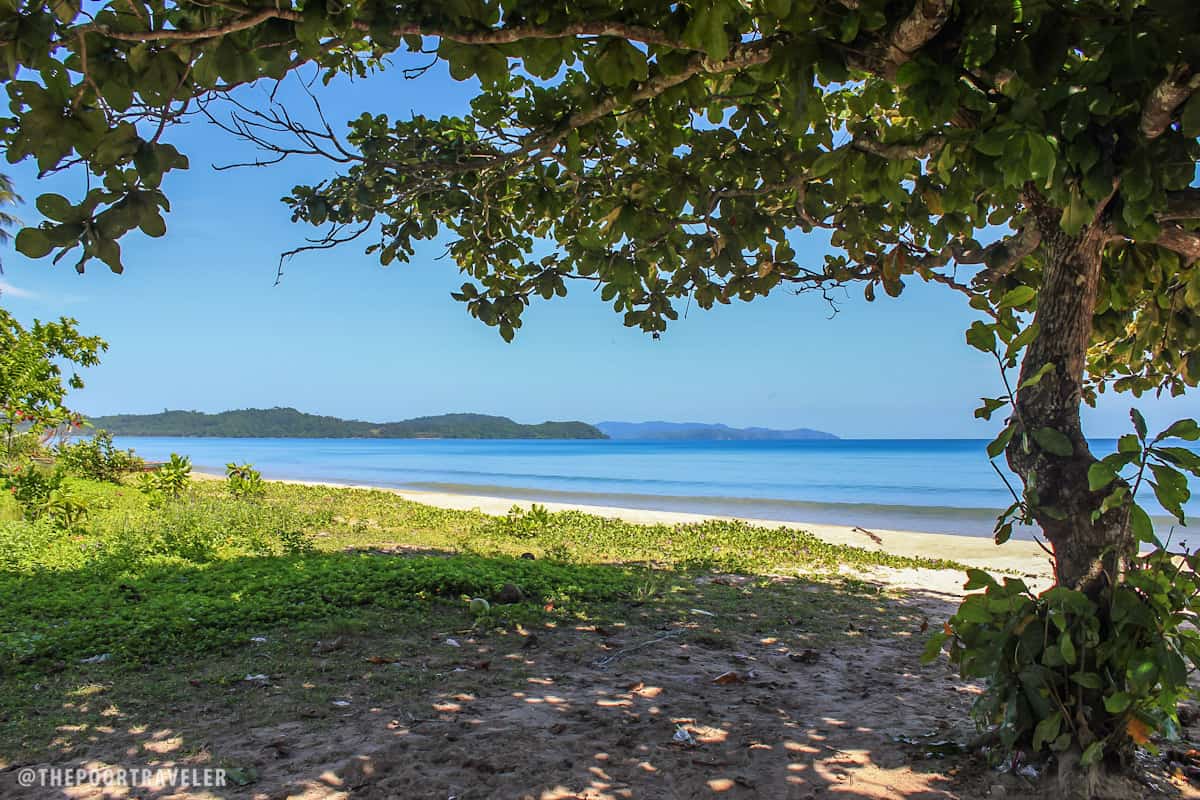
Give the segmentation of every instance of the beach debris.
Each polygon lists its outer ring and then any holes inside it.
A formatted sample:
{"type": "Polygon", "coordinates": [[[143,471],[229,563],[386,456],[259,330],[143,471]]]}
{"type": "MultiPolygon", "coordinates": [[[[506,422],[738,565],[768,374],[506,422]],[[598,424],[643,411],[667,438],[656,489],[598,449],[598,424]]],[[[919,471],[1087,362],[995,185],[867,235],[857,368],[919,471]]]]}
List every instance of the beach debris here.
{"type": "Polygon", "coordinates": [[[677,725],[674,735],[672,737],[672,741],[686,746],[693,747],[698,745],[697,741],[687,729],[682,726],[677,725]]]}
{"type": "Polygon", "coordinates": [[[525,598],[523,591],[515,584],[510,582],[504,584],[496,596],[496,602],[500,604],[515,604],[524,602],[525,598]]]}
{"type": "Polygon", "coordinates": [[[255,636],[250,638],[250,642],[257,644],[264,644],[268,641],[267,637],[261,636],[255,636]]]}
{"type": "Polygon", "coordinates": [[[444,641],[446,645],[454,647],[461,647],[461,645],[456,639],[452,638],[448,638],[444,641]]]}
{"type": "Polygon", "coordinates": [[[326,641],[322,640],[318,640],[313,646],[312,651],[317,654],[324,654],[333,652],[342,649],[345,645],[345,637],[339,636],[331,640],[326,641]]]}
{"type": "Polygon", "coordinates": [[[271,683],[268,674],[247,674],[242,680],[242,682],[248,683],[259,686],[267,686],[271,683]]]}
{"type": "Polygon", "coordinates": [[[746,678],[738,672],[730,670],[723,673],[714,678],[712,683],[719,685],[725,685],[745,683],[746,678]]]}
{"type": "Polygon", "coordinates": [[[893,736],[894,741],[919,749],[918,758],[931,759],[938,759],[966,752],[967,748],[963,743],[954,740],[937,738],[941,735],[939,731],[932,731],[925,734],[916,736],[904,735],[893,736]]]}
{"type": "Polygon", "coordinates": [[[103,653],[81,659],[79,663],[84,664],[95,664],[107,662],[111,658],[111,654],[107,653],[103,653]]]}
{"type": "Polygon", "coordinates": [[[812,649],[806,649],[801,652],[788,652],[788,658],[795,663],[809,664],[816,663],[820,657],[820,653],[812,649]]]}
{"type": "Polygon", "coordinates": [[[331,704],[337,707],[347,707],[351,705],[350,701],[342,699],[336,699],[332,701],[331,700],[331,704]]]}
{"type": "Polygon", "coordinates": [[[691,608],[693,609],[689,609],[690,613],[703,616],[714,617],[718,616],[715,613],[701,609],[691,608]]]}

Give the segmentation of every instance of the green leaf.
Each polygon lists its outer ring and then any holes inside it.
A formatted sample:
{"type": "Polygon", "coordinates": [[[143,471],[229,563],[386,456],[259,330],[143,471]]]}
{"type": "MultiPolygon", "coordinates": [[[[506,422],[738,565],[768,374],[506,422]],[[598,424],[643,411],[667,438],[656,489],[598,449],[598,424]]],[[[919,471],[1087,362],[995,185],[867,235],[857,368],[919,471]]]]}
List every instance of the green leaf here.
{"type": "Polygon", "coordinates": [[[1056,365],[1052,362],[1043,365],[1036,373],[1028,378],[1020,384],[1019,388],[1022,389],[1037,385],[1046,375],[1055,371],[1056,365]]]}
{"type": "Polygon", "coordinates": [[[1140,411],[1135,408],[1130,408],[1130,416],[1133,423],[1139,439],[1146,440],[1148,428],[1146,422],[1140,411]]]}
{"type": "Polygon", "coordinates": [[[1014,307],[1025,306],[1036,297],[1037,293],[1034,288],[1027,286],[1018,286],[1005,293],[998,304],[998,308],[1004,309],[1014,307]]]}
{"type": "Polygon", "coordinates": [[[1080,759],[1080,765],[1086,767],[1090,766],[1098,761],[1103,754],[1103,741],[1095,741],[1084,750],[1080,759]]]}
{"type": "Polygon", "coordinates": [[[1130,507],[1129,525],[1131,531],[1137,540],[1141,542],[1151,542],[1155,541],[1155,536],[1152,522],[1148,514],[1140,505],[1133,503],[1130,507]]]}
{"type": "Polygon", "coordinates": [[[997,410],[1011,402],[1006,398],[981,398],[983,405],[974,410],[974,417],[978,419],[990,419],[992,414],[997,410]]]}
{"type": "Polygon", "coordinates": [[[41,230],[36,228],[25,228],[17,233],[15,240],[15,246],[18,251],[29,258],[42,258],[50,252],[52,245],[45,233],[41,230]]]}
{"type": "Polygon", "coordinates": [[[926,643],[921,656],[921,662],[927,664],[935,660],[941,653],[946,640],[949,638],[944,631],[939,631],[933,634],[926,643]]]}
{"type": "Polygon", "coordinates": [[[1010,423],[1000,433],[993,441],[988,444],[986,449],[987,453],[990,458],[995,458],[1005,451],[1015,432],[1015,426],[1010,423]]]}
{"type": "Polygon", "coordinates": [[[1064,662],[1070,665],[1075,665],[1077,656],[1075,645],[1068,630],[1064,631],[1060,637],[1059,642],[1059,648],[1063,658],[1064,662]]]}
{"type": "Polygon", "coordinates": [[[1098,461],[1090,466],[1088,470],[1088,476],[1089,490],[1095,492],[1106,487],[1116,480],[1117,474],[1109,465],[1102,461],[1098,461]]]}
{"type": "Polygon", "coordinates": [[[40,213],[50,219],[58,222],[73,221],[75,217],[74,210],[70,202],[61,195],[53,193],[46,193],[39,196],[36,201],[36,206],[40,213]]]}
{"type": "Polygon", "coordinates": [[[966,340],[969,345],[981,351],[991,353],[996,351],[996,338],[993,326],[984,323],[980,321],[975,321],[968,329],[966,333],[966,340]]]}
{"type": "Polygon", "coordinates": [[[1061,713],[1056,711],[1049,716],[1041,720],[1036,726],[1034,730],[1032,742],[1033,749],[1037,751],[1041,750],[1044,744],[1057,738],[1059,734],[1062,721],[1062,717],[1061,713]]]}
{"type": "Polygon", "coordinates": [[[1057,456],[1064,457],[1071,457],[1074,453],[1074,447],[1070,439],[1064,434],[1054,429],[1047,427],[1042,427],[1033,432],[1033,438],[1043,450],[1057,456]]]}
{"type": "Polygon", "coordinates": [[[997,581],[989,574],[981,569],[973,568],[968,568],[966,572],[968,579],[962,588],[967,591],[972,591],[977,589],[994,587],[998,586],[997,581]]]}
{"type": "Polygon", "coordinates": [[[1183,419],[1175,422],[1157,436],[1156,441],[1168,438],[1178,438],[1190,441],[1195,441],[1200,439],[1200,427],[1194,419],[1183,419]]]}
{"type": "Polygon", "coordinates": [[[1156,479],[1150,483],[1161,506],[1176,517],[1182,525],[1185,521],[1183,507],[1190,497],[1186,476],[1172,467],[1159,464],[1151,464],[1150,469],[1156,479]]]}
{"type": "Polygon", "coordinates": [[[1029,170],[1030,176],[1035,182],[1044,183],[1046,188],[1051,187],[1057,156],[1057,147],[1048,137],[1030,132],[1026,136],[1029,153],[1029,170]]]}
{"type": "Polygon", "coordinates": [[[1141,452],[1142,448],[1138,439],[1134,434],[1124,434],[1118,440],[1118,452],[1126,454],[1136,454],[1141,452]]]}
{"type": "Polygon", "coordinates": [[[844,157],[844,152],[839,150],[829,152],[825,152],[818,156],[809,171],[811,177],[822,177],[830,173],[840,164],[844,157]]]}
{"type": "Polygon", "coordinates": [[[1105,709],[1112,714],[1120,714],[1129,708],[1132,702],[1132,697],[1128,694],[1124,692],[1117,692],[1108,696],[1104,700],[1105,709]]]}
{"type": "Polygon", "coordinates": [[[1094,214],[1091,204],[1076,190],[1072,190],[1070,202],[1063,210],[1060,220],[1060,227],[1069,235],[1076,235],[1091,221],[1094,214]]]}
{"type": "Polygon", "coordinates": [[[1082,687],[1089,689],[1100,689],[1102,684],[1100,676],[1093,672],[1076,672],[1071,675],[1072,680],[1082,687]]]}
{"type": "Polygon", "coordinates": [[[1006,146],[1013,133],[1012,129],[993,128],[975,139],[973,145],[976,150],[982,154],[994,157],[999,157],[1003,155],[1006,146]]]}

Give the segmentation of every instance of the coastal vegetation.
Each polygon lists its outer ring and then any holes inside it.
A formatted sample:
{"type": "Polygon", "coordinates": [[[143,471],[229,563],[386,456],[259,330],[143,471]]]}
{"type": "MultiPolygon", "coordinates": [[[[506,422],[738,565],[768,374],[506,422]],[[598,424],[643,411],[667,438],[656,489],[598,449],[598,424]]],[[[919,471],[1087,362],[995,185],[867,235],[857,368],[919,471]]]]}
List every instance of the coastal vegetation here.
{"type": "Polygon", "coordinates": [[[33,157],[44,174],[78,165],[95,175],[82,198],[46,193],[36,199],[45,221],[19,231],[15,245],[27,256],[124,269],[119,240],[136,228],[153,237],[166,233],[164,175],[189,163],[163,135],[195,110],[266,152],[260,163],[317,155],[341,172],[286,197],[292,218],[323,230],[288,256],[363,238],[384,265],[413,257],[415,242],[442,237],[466,281],[455,295],[471,314],[511,341],[530,302],[565,295],[568,283],[593,286],[628,325],[659,337],[684,308],[748,301],[775,292],[817,292],[835,304],[841,288],[858,284],[869,301],[919,280],[961,293],[980,315],[966,341],[997,362],[1005,391],[983,400],[978,417],[1005,416],[988,456],[1005,459],[1023,484],[995,531],[1003,542],[1014,519],[1038,524],[1053,552],[1057,587],[1033,599],[977,576],[944,641],[966,674],[988,675],[988,694],[976,709],[1009,759],[1024,753],[1058,760],[1069,794],[1104,795],[1107,777],[1130,767],[1134,748],[1177,727],[1178,655],[1200,667],[1189,627],[1175,623],[1193,616],[1188,554],[1171,552],[1148,528],[1137,490],[1148,486],[1167,509],[1181,509],[1199,465],[1167,439],[1197,440],[1200,430],[1185,420],[1154,438],[1135,413],[1135,433],[1112,455],[1093,454],[1083,434],[1079,407],[1104,391],[1183,393],[1200,383],[1200,212],[1200,6],[1189,0],[1082,0],[1068,3],[875,0],[555,4],[487,1],[408,6],[374,2],[232,5],[170,0],[152,11],[122,3],[15,6],[0,13],[10,30],[1,71],[14,117],[0,132],[11,162],[33,157]],[[238,100],[237,87],[315,65],[328,81],[385,68],[404,51],[447,63],[451,76],[478,85],[469,111],[456,117],[363,113],[342,136],[275,103],[256,108],[238,100]],[[820,229],[832,252],[813,263],[795,237],[820,229]]]}
{"type": "Polygon", "coordinates": [[[116,435],[288,438],[461,438],[484,439],[603,439],[606,435],[589,424],[574,421],[521,424],[506,417],[477,414],[446,414],[385,423],[375,423],[308,414],[292,408],[234,410],[212,414],[193,411],[165,411],[153,414],[134,414],[91,417],[90,424],[116,435]]]}

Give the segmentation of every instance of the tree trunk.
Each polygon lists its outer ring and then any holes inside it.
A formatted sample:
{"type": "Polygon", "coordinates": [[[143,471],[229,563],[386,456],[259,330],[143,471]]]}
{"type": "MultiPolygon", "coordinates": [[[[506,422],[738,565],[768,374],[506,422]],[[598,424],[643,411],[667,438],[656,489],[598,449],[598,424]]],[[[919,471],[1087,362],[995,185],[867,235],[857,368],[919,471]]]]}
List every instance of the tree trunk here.
{"type": "Polygon", "coordinates": [[[1043,276],[1035,319],[1040,332],[1024,354],[1019,386],[1049,363],[1055,368],[1034,385],[1018,389],[1014,413],[1015,433],[1006,450],[1008,463],[1024,482],[1031,512],[1054,549],[1057,582],[1095,597],[1115,579],[1132,544],[1126,532],[1127,509],[1114,509],[1092,520],[1107,492],[1090,492],[1087,475],[1089,466],[1095,461],[1081,430],[1080,409],[1086,355],[1091,336],[1105,237],[1102,227],[1094,224],[1075,237],[1061,231],[1056,211],[1047,208],[1035,214],[1042,237],[1043,276]],[[1068,457],[1048,452],[1033,434],[1045,427],[1060,432],[1070,440],[1073,451],[1068,457]]]}

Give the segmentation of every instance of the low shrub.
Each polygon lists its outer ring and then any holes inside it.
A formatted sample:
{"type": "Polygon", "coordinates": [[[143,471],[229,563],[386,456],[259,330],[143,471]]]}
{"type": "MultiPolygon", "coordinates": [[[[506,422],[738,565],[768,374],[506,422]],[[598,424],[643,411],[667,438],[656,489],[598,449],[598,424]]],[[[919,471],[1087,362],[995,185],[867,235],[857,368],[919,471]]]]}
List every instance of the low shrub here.
{"type": "Polygon", "coordinates": [[[260,472],[256,470],[249,463],[240,465],[231,462],[226,465],[227,487],[232,496],[237,499],[246,500],[261,498],[265,493],[266,487],[260,472]]]}
{"type": "Polygon", "coordinates": [[[152,472],[143,474],[139,489],[150,498],[153,504],[158,505],[169,499],[177,499],[185,493],[190,485],[191,459],[172,453],[169,461],[152,472]]]}
{"type": "Polygon", "coordinates": [[[23,519],[30,521],[37,520],[45,514],[51,494],[62,486],[63,474],[60,469],[49,470],[31,461],[23,461],[0,473],[0,487],[8,492],[19,508],[23,519]]]}
{"type": "Polygon", "coordinates": [[[56,462],[72,475],[86,479],[112,483],[119,483],[124,474],[142,469],[144,461],[135,455],[132,450],[121,450],[115,447],[112,435],[108,431],[98,430],[93,436],[61,445],[56,449],[56,462]]]}

